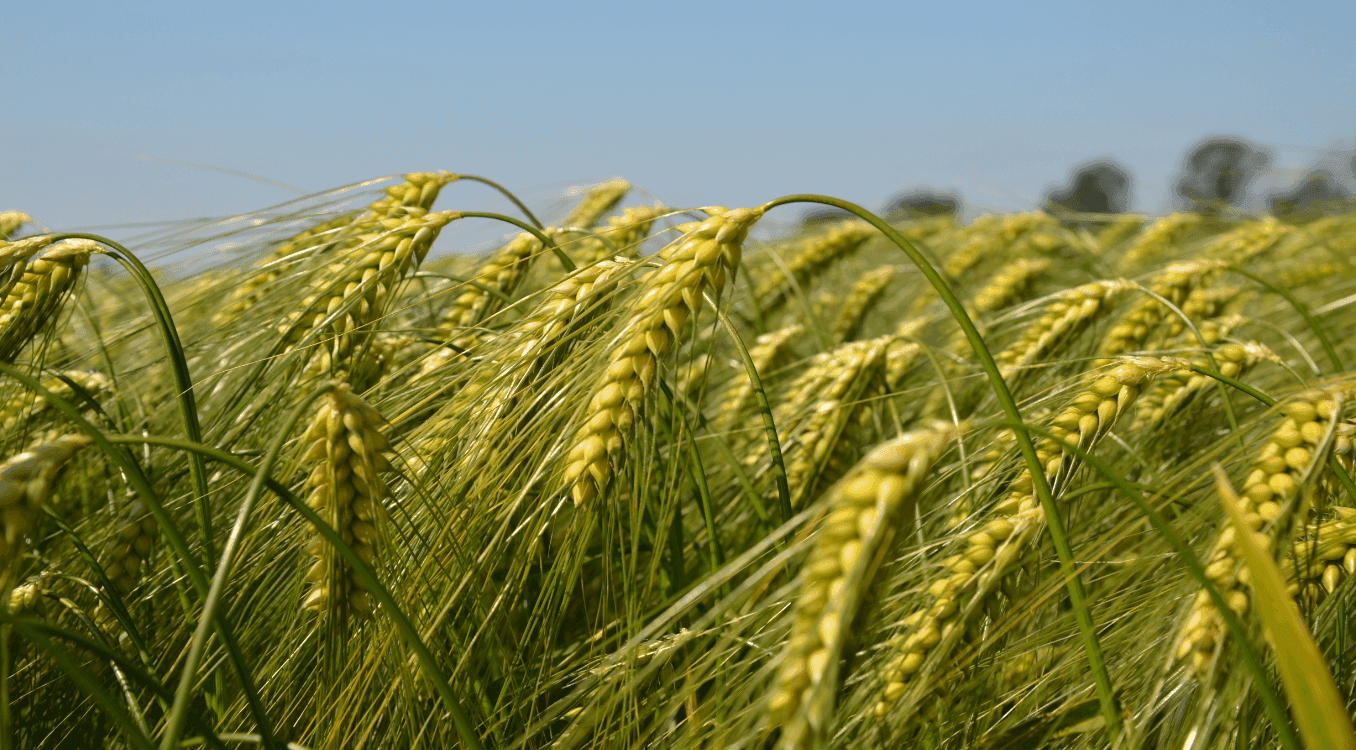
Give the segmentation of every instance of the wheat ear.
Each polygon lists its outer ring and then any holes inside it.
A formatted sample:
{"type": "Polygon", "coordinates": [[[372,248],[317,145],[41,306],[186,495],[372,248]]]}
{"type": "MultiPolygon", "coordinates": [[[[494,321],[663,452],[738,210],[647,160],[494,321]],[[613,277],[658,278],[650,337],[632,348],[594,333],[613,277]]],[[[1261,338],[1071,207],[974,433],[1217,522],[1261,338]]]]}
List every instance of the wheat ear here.
{"type": "Polygon", "coordinates": [[[1015,303],[1022,301],[1038,276],[1049,268],[1050,261],[1043,259],[1019,258],[1000,269],[989,282],[974,295],[971,301],[973,308],[982,313],[994,312],[1015,303]]]}
{"type": "Polygon", "coordinates": [[[825,232],[795,239],[778,250],[779,254],[789,256],[784,272],[779,271],[771,274],[758,286],[755,297],[759,302],[761,311],[766,315],[776,311],[789,300],[797,286],[805,284],[832,265],[856,252],[876,231],[863,222],[852,220],[833,225],[825,232]]]}
{"type": "Polygon", "coordinates": [[[484,352],[485,360],[472,379],[456,396],[454,410],[473,415],[469,423],[481,434],[490,434],[502,418],[512,410],[519,395],[565,360],[570,348],[570,335],[608,309],[617,287],[634,265],[631,261],[619,259],[614,261],[603,261],[578,270],[548,290],[539,303],[520,323],[495,340],[494,345],[484,352]]]}
{"type": "Polygon", "coordinates": [[[1132,286],[1130,282],[1122,280],[1094,282],[1064,291],[1056,296],[1036,323],[1027,326],[1016,343],[996,356],[998,363],[1009,368],[1017,368],[1031,363],[1055,351],[1059,346],[1077,335],[1100,313],[1104,311],[1116,295],[1132,286]]]}
{"type": "Polygon", "coordinates": [[[288,273],[288,259],[317,254],[341,254],[362,241],[361,237],[381,227],[383,219],[398,218],[412,208],[421,213],[430,210],[442,187],[460,177],[447,172],[421,172],[404,175],[404,182],[383,189],[383,196],[360,211],[350,211],[320,222],[284,241],[263,261],[261,269],[234,287],[226,306],[212,318],[219,324],[265,300],[270,286],[280,281],[288,273]]]}
{"type": "Polygon", "coordinates": [[[819,474],[838,443],[841,431],[852,422],[854,413],[861,409],[864,398],[881,379],[887,351],[892,336],[878,339],[847,344],[833,351],[830,358],[820,365],[822,372],[816,374],[817,387],[811,392],[803,392],[793,408],[803,409],[803,413],[789,412],[779,424],[779,438],[786,456],[786,474],[793,507],[798,507],[819,482],[819,474]]]}
{"type": "Polygon", "coordinates": [[[805,748],[822,739],[831,719],[843,643],[873,575],[878,551],[887,546],[897,528],[907,520],[935,460],[954,437],[955,430],[948,426],[909,433],[875,447],[829,495],[827,512],[802,571],[791,628],[767,702],[770,724],[783,727],[779,747],[805,748]]]}
{"type": "Polygon", "coordinates": [[[1283,223],[1271,215],[1256,221],[1250,221],[1230,231],[1211,239],[1203,248],[1202,255],[1209,258],[1216,258],[1228,263],[1238,265],[1246,263],[1269,250],[1282,240],[1296,232],[1296,227],[1283,223]]]}
{"type": "Polygon", "coordinates": [[[977,219],[972,225],[971,229],[944,263],[944,271],[953,278],[960,278],[987,259],[1004,255],[1007,248],[1028,232],[1041,228],[1058,227],[1057,221],[1043,211],[1001,216],[987,220],[977,219]]]}
{"type": "MultiPolygon", "coordinates": [[[[1238,286],[1219,286],[1215,287],[1193,289],[1180,306],[1185,317],[1200,326],[1208,324],[1210,320],[1219,317],[1233,301],[1237,299],[1241,290],[1238,286]]],[[[1186,323],[1180,316],[1171,315],[1166,324],[1166,338],[1171,339],[1181,336],[1186,332],[1186,323]]],[[[1194,336],[1187,345],[1195,345],[1194,336]]]]}
{"type": "MultiPolygon", "coordinates": [[[[511,296],[525,277],[533,261],[544,249],[540,240],[531,233],[523,231],[489,257],[477,271],[475,280],[481,285],[492,289],[504,296],[511,296]]],[[[473,341],[467,338],[473,328],[492,316],[502,305],[501,297],[478,287],[467,285],[444,312],[440,330],[450,337],[457,337],[454,343],[463,350],[471,347],[473,341]]],[[[624,196],[630,185],[621,179],[604,183],[590,191],[565,219],[562,229],[590,228],[624,196]]],[[[545,233],[554,239],[561,235],[561,228],[548,228],[545,233]]],[[[633,224],[648,228],[649,220],[642,220],[633,224]]]]}
{"type": "Polygon", "coordinates": [[[649,234],[654,221],[662,215],[663,209],[657,207],[639,206],[625,208],[621,213],[608,219],[606,227],[571,244],[570,253],[577,266],[582,268],[614,256],[632,257],[637,254],[636,248],[649,234]]]}
{"type": "MultiPolygon", "coordinates": [[[[995,506],[989,521],[966,538],[966,551],[942,560],[947,574],[937,577],[925,591],[932,604],[908,615],[902,622],[907,634],[891,639],[896,653],[885,666],[885,687],[874,711],[884,716],[906,693],[911,680],[938,645],[962,623],[961,597],[974,594],[976,607],[990,596],[1000,581],[1013,570],[1022,551],[1044,526],[1044,511],[1034,494],[1031,473],[1024,469],[1009,487],[1007,496],[995,506]]],[[[1088,451],[1131,406],[1151,374],[1168,368],[1154,363],[1125,363],[1086,386],[1050,424],[1051,435],[1088,451]]],[[[1052,439],[1040,440],[1036,452],[1052,488],[1058,493],[1076,465],[1071,455],[1052,439]]]]}
{"type": "Polygon", "coordinates": [[[578,506],[588,506],[608,485],[613,472],[613,455],[621,451],[623,440],[658,373],[662,359],[668,356],[691,317],[698,311],[705,291],[719,295],[728,279],[739,267],[743,241],[751,225],[762,216],[757,209],[711,209],[712,217],[689,228],[684,235],[659,253],[662,266],[643,277],[641,295],[633,301],[614,347],[607,353],[608,365],[603,381],[589,400],[582,426],[577,430],[567,459],[563,478],[578,506]]]}
{"type": "Polygon", "coordinates": [[[0,361],[11,362],[16,354],[40,331],[57,316],[68,295],[77,283],[80,271],[85,267],[91,253],[101,252],[101,247],[97,242],[81,239],[71,239],[42,247],[28,262],[22,275],[8,290],[0,304],[0,361]]]}
{"type": "Polygon", "coordinates": [[[1093,234],[1094,246],[1099,256],[1106,256],[1111,248],[1119,244],[1137,232],[1143,227],[1146,217],[1133,214],[1121,214],[1115,216],[1104,226],[1093,234]]]}
{"type": "MultiPolygon", "coordinates": [[[[1168,423],[1169,418],[1181,411],[1202,391],[1214,386],[1215,378],[1184,368],[1164,377],[1158,388],[1146,396],[1143,403],[1139,405],[1134,423],[1134,429],[1153,429],[1161,427],[1168,423]]],[[[1266,347],[1253,342],[1224,344],[1213,351],[1213,363],[1222,375],[1232,378],[1238,378],[1263,360],[1281,364],[1281,359],[1266,347]]],[[[1212,365],[1211,360],[1202,356],[1190,358],[1187,362],[1207,368],[1212,365]]]]}
{"type": "MultiPolygon", "coordinates": [[[[1150,289],[1156,296],[1145,296],[1130,308],[1106,334],[1097,352],[1111,357],[1150,347],[1156,335],[1162,332],[1164,319],[1170,317],[1180,322],[1158,298],[1159,297],[1180,308],[1193,290],[1225,267],[1224,263],[1217,261],[1198,260],[1173,265],[1151,282],[1150,289]]],[[[1104,360],[1098,364],[1108,364],[1111,360],[1104,360]]],[[[1167,336],[1172,335],[1170,328],[1167,336]]]]}
{"type": "Polygon", "coordinates": [[[306,338],[318,339],[321,346],[319,362],[322,369],[332,371],[349,365],[352,353],[373,335],[372,325],[383,313],[397,286],[411,270],[420,264],[443,226],[460,217],[456,212],[423,213],[421,208],[409,208],[402,218],[382,219],[382,230],[363,235],[349,254],[356,256],[336,260],[313,286],[314,291],[305,299],[299,312],[292,313],[284,330],[286,343],[293,345],[306,338]]]}
{"type": "MultiPolygon", "coordinates": [[[[386,516],[383,501],[388,493],[381,475],[392,469],[385,455],[391,449],[379,428],[384,422],[380,414],[343,384],[337,384],[330,392],[302,440],[309,446],[302,460],[313,467],[305,485],[309,491],[307,504],[334,528],[365,564],[375,569],[386,516]]],[[[373,609],[370,594],[348,565],[325,539],[316,533],[308,549],[315,560],[305,579],[313,584],[303,601],[304,608],[329,614],[332,622],[343,623],[351,617],[370,618],[373,609]]]]}
{"type": "Polygon", "coordinates": [[[13,234],[24,224],[31,221],[31,217],[24,213],[17,211],[4,211],[0,213],[0,241],[6,240],[13,234]]]}
{"type": "MultiPolygon", "coordinates": [[[[48,411],[50,406],[46,398],[25,389],[18,389],[0,405],[0,433],[13,434],[48,411]]],[[[111,388],[111,381],[101,373],[95,372],[71,370],[62,372],[61,375],[92,394],[99,394],[111,388]]],[[[60,397],[68,400],[74,397],[74,393],[65,380],[55,377],[47,377],[42,380],[43,387],[60,397]]]]}
{"type": "MultiPolygon", "coordinates": [[[[1288,520],[1287,512],[1293,511],[1301,483],[1313,472],[1322,471],[1326,459],[1323,450],[1336,447],[1326,440],[1332,420],[1340,415],[1346,393],[1339,391],[1310,390],[1297,395],[1282,407],[1283,417],[1269,439],[1258,452],[1238,498],[1239,508],[1259,543],[1270,549],[1274,540],[1264,527],[1273,532],[1288,520]]],[[[1223,623],[1209,596],[1203,590],[1198,592],[1179,631],[1176,659],[1186,662],[1189,673],[1199,675],[1210,662],[1215,649],[1224,641],[1223,623]]],[[[1204,574],[1224,597],[1233,611],[1241,616],[1249,609],[1249,597],[1243,585],[1249,582],[1247,570],[1242,568],[1233,527],[1227,527],[1216,537],[1204,574]]]]}
{"type": "Polygon", "coordinates": [[[1201,214],[1187,213],[1174,213],[1151,221],[1139,234],[1132,239],[1119,260],[1118,268],[1123,271],[1132,270],[1152,261],[1165,253],[1174,246],[1190,231],[1203,223],[1204,218],[1201,214]]]}
{"type": "Polygon", "coordinates": [[[862,275],[852,288],[843,303],[833,328],[833,337],[839,341],[850,341],[856,338],[864,320],[871,309],[884,293],[889,284],[899,272],[897,268],[890,266],[885,266],[869,271],[862,275]]]}
{"type": "MultiPolygon", "coordinates": [[[[1289,557],[1281,565],[1283,576],[1289,582],[1289,595],[1300,597],[1313,607],[1319,605],[1356,571],[1356,509],[1338,506],[1329,506],[1325,514],[1332,517],[1322,522],[1309,523],[1295,539],[1289,557]]],[[[1334,446],[1334,454],[1342,458],[1346,467],[1350,469],[1351,439],[1356,432],[1356,425],[1345,423],[1339,425],[1339,434],[1334,446]]]]}
{"type": "Polygon", "coordinates": [[[587,229],[593,227],[601,217],[619,203],[631,188],[630,182],[620,179],[613,179],[599,184],[589,189],[585,195],[562,221],[560,227],[574,229],[574,228],[587,229]]]}
{"type": "Polygon", "coordinates": [[[35,614],[39,611],[43,595],[43,590],[39,581],[29,581],[14,588],[9,594],[8,601],[4,605],[9,614],[15,616],[23,616],[35,614]]]}
{"type": "Polygon", "coordinates": [[[66,435],[38,445],[7,460],[0,467],[0,569],[0,591],[7,590],[10,577],[16,572],[14,567],[21,553],[24,536],[36,528],[37,519],[61,470],[73,456],[90,444],[90,439],[83,435],[66,435]]]}

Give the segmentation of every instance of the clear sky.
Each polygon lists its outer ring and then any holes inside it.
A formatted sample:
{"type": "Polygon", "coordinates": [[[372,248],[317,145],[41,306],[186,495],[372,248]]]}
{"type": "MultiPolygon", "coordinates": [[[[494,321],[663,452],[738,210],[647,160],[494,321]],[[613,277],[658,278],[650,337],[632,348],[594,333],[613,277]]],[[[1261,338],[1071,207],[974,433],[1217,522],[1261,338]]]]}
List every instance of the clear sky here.
{"type": "MultiPolygon", "coordinates": [[[[307,193],[391,173],[442,169],[487,175],[539,201],[572,186],[621,175],[672,205],[749,205],[791,192],[823,192],[877,208],[900,190],[925,187],[959,191],[971,210],[1029,210],[1080,161],[1114,156],[1134,172],[1133,206],[1153,214],[1168,210],[1171,183],[1186,148],[1209,133],[1237,134],[1272,149],[1274,168],[1262,185],[1287,185],[1327,153],[1352,148],[1356,132],[1356,3],[963,3],[403,2],[73,2],[14,0],[0,26],[0,209],[22,209],[53,229],[236,214],[297,196],[286,187],[184,166],[184,162],[249,173],[307,193]]],[[[484,207],[485,194],[465,185],[438,202],[438,208],[484,207]]]]}

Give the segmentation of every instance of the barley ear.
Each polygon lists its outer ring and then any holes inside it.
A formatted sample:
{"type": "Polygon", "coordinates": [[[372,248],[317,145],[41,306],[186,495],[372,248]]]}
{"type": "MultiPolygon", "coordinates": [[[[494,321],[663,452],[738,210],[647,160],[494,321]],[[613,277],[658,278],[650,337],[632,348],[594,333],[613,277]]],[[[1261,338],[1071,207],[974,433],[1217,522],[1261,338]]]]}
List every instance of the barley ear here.
{"type": "Polygon", "coordinates": [[[74,287],[91,254],[101,252],[100,245],[92,240],[70,239],[42,247],[28,263],[20,277],[9,287],[0,303],[0,361],[12,362],[15,355],[35,336],[58,315],[69,293],[74,287]]]}
{"type": "Polygon", "coordinates": [[[612,179],[592,187],[561,223],[561,227],[588,229],[595,225],[603,215],[621,201],[632,185],[623,179],[612,179]]]}
{"type": "MultiPolygon", "coordinates": [[[[379,427],[385,422],[381,415],[343,384],[337,384],[328,396],[302,440],[308,447],[302,460],[312,468],[305,487],[310,491],[306,503],[331,525],[365,564],[375,567],[386,515],[383,503],[388,491],[380,475],[392,470],[385,455],[390,449],[379,427]]],[[[352,617],[367,619],[372,615],[371,595],[329,543],[317,534],[313,538],[308,551],[316,560],[305,577],[312,585],[302,604],[306,609],[328,613],[332,622],[341,625],[352,617]]]]}
{"type": "Polygon", "coordinates": [[[31,221],[31,217],[24,213],[17,211],[4,211],[0,213],[0,241],[6,240],[13,234],[24,224],[31,221]]]}
{"type": "Polygon", "coordinates": [[[74,455],[91,443],[90,438],[73,433],[36,446],[9,459],[0,465],[0,592],[8,589],[8,582],[16,571],[15,566],[22,552],[24,536],[36,528],[38,517],[61,470],[74,455]]]}
{"type": "Polygon", "coordinates": [[[563,478],[577,506],[588,506],[608,486],[614,471],[614,456],[619,453],[648,392],[652,389],[663,360],[670,355],[688,323],[696,314],[707,290],[717,297],[739,266],[745,235],[763,213],[754,209],[712,209],[708,220],[691,225],[685,234],[657,254],[663,265],[643,277],[641,296],[633,300],[615,344],[608,355],[608,364],[602,383],[592,394],[568,455],[563,478]]]}
{"type": "MultiPolygon", "coordinates": [[[[1350,437],[1344,442],[1326,440],[1329,432],[1338,432],[1332,423],[1341,413],[1346,394],[1315,389],[1301,392],[1281,407],[1282,417],[1271,436],[1254,457],[1252,467],[1243,483],[1241,493],[1224,500],[1234,504],[1257,543],[1269,549],[1291,519],[1301,487],[1313,473],[1324,471],[1326,462],[1325,450],[1350,449],[1350,437]]],[[[1219,612],[1202,589],[1196,595],[1178,632],[1176,658],[1184,662],[1192,675],[1201,676],[1224,640],[1225,632],[1219,612]]],[[[1241,565],[1243,561],[1236,530],[1227,526],[1217,537],[1206,563],[1205,574],[1225,598],[1230,608],[1241,617],[1251,608],[1251,599],[1244,585],[1250,583],[1248,570],[1241,565]]]]}
{"type": "Polygon", "coordinates": [[[782,728],[779,748],[813,747],[823,738],[831,720],[842,646],[870,582],[877,552],[885,546],[901,524],[905,523],[936,458],[955,435],[950,425],[905,434],[874,448],[829,495],[827,513],[813,548],[801,572],[800,593],[796,601],[791,629],[766,705],[772,726],[782,728]]]}

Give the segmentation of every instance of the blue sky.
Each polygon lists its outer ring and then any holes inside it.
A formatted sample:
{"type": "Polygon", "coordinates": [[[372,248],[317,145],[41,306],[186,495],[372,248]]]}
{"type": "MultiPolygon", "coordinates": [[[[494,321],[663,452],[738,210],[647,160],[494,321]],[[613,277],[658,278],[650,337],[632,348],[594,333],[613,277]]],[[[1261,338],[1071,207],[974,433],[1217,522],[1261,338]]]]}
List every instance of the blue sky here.
{"type": "MultiPolygon", "coordinates": [[[[789,192],[822,192],[877,207],[897,191],[921,186],[959,191],[972,210],[1027,210],[1083,160],[1113,156],[1133,169],[1135,207],[1153,214],[1168,210],[1170,184],[1186,148],[1208,133],[1236,134],[1272,148],[1274,170],[1262,186],[1288,184],[1327,152],[1352,148],[1356,134],[1356,3],[1203,3],[813,3],[677,4],[646,3],[177,3],[11,3],[0,43],[0,85],[7,115],[0,119],[0,209],[22,209],[54,229],[245,213],[296,196],[286,188],[164,161],[205,164],[315,191],[386,174],[439,169],[490,176],[534,200],[548,200],[569,186],[622,175],[672,205],[752,205],[789,192]]],[[[440,208],[483,207],[493,202],[471,186],[459,186],[438,203],[440,208]]]]}

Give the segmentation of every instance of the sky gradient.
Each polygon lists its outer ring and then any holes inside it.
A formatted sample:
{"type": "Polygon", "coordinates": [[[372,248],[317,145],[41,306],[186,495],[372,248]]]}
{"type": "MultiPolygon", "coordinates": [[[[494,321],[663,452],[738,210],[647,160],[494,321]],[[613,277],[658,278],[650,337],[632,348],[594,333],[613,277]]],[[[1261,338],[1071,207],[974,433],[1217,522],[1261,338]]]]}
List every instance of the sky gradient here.
{"type": "MultiPolygon", "coordinates": [[[[1186,149],[1207,134],[1238,134],[1272,150],[1273,167],[1254,192],[1291,184],[1323,155],[1353,147],[1356,130],[1356,57],[1350,55],[1356,5],[1332,3],[1144,3],[1122,6],[1097,3],[762,3],[727,6],[650,3],[324,3],[24,3],[8,9],[0,49],[0,81],[8,114],[0,120],[0,210],[21,209],[49,227],[61,229],[239,214],[279,202],[309,192],[388,174],[439,169],[490,176],[531,200],[549,200],[567,187],[621,175],[671,205],[750,205],[792,192],[822,192],[877,208],[900,190],[924,187],[959,191],[970,211],[1031,209],[1080,162],[1112,156],[1133,170],[1133,207],[1154,215],[1170,209],[1170,186],[1186,149]],[[186,163],[258,175],[274,185],[186,163]]],[[[495,203],[483,193],[459,187],[438,208],[483,208],[495,203]]]]}

